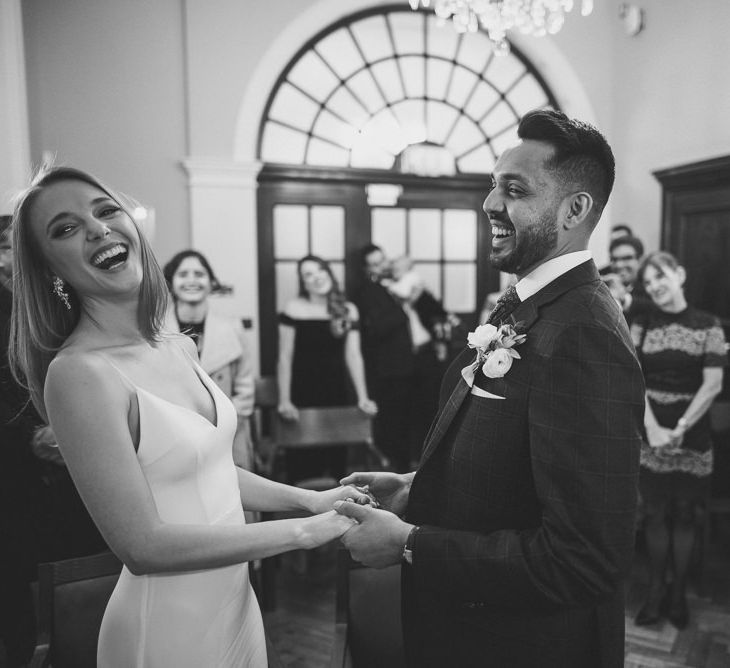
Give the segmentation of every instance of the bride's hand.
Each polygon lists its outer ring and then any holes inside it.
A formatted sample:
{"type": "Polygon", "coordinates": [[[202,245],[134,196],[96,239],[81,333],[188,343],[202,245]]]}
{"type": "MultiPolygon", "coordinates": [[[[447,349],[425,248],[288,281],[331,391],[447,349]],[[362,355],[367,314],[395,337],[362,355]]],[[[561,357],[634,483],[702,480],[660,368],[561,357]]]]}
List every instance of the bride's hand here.
{"type": "Polygon", "coordinates": [[[314,492],[310,504],[310,511],[313,513],[321,513],[326,512],[332,509],[336,501],[345,500],[350,500],[362,505],[371,503],[371,497],[367,493],[352,485],[346,485],[319,492],[314,492]]]}
{"type": "Polygon", "coordinates": [[[334,509],[302,520],[299,529],[298,541],[301,548],[306,549],[310,549],[322,545],[338,538],[341,536],[357,522],[345,516],[338,514],[334,509]]]}

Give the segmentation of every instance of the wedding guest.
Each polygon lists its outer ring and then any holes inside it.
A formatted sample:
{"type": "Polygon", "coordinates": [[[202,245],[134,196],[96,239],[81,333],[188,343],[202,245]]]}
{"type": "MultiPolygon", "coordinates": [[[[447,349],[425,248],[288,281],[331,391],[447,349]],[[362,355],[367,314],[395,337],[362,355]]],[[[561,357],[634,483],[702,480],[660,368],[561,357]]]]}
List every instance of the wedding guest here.
{"type": "Polygon", "coordinates": [[[685,628],[690,617],[686,597],[686,580],[695,538],[695,519],[698,508],[708,498],[713,462],[712,443],[708,410],[722,387],[723,367],[728,363],[723,330],[717,318],[688,304],[684,294],[685,270],[670,253],[656,252],[645,258],[638,271],[638,276],[656,307],[636,319],[632,326],[632,334],[646,380],[645,442],[642,446],[640,488],[644,504],[646,544],[650,560],[650,581],[648,595],[635,620],[638,625],[653,624],[665,615],[678,628],[685,628]],[[667,591],[667,575],[671,575],[671,585],[667,591]]]}
{"type": "Polygon", "coordinates": [[[210,306],[209,295],[226,290],[219,282],[210,264],[204,255],[194,250],[183,250],[175,255],[163,268],[163,273],[173,299],[173,312],[172,329],[188,335],[195,341],[202,368],[231,400],[238,414],[238,425],[233,445],[234,463],[251,471],[254,467],[254,456],[250,428],[250,418],[253,412],[254,396],[254,380],[251,356],[241,321],[218,314],[210,306]]]}
{"type": "Polygon", "coordinates": [[[419,331],[424,345],[430,342],[440,363],[447,359],[452,330],[460,324],[459,317],[447,312],[442,304],[426,286],[425,280],[417,271],[411,258],[405,255],[392,260],[390,270],[390,278],[385,278],[380,282],[399,300],[409,318],[412,340],[414,336],[414,331],[419,331]]]}
{"type": "Polygon", "coordinates": [[[623,286],[623,290],[615,290],[614,294],[620,298],[619,303],[629,324],[650,306],[651,302],[637,276],[639,267],[644,254],[644,246],[640,239],[632,235],[613,238],[609,246],[610,259],[610,273],[617,275],[623,286]]]}
{"type": "Polygon", "coordinates": [[[0,221],[0,640],[4,645],[7,665],[13,668],[27,665],[33,653],[36,639],[35,613],[30,583],[36,579],[37,553],[37,509],[40,490],[40,473],[30,447],[31,438],[41,421],[26,406],[29,396],[12,377],[8,365],[9,332],[12,304],[12,278],[13,270],[10,216],[1,216],[0,221]]]}
{"type": "MultiPolygon", "coordinates": [[[[308,254],[296,263],[300,295],[286,304],[279,318],[279,355],[278,360],[279,414],[286,419],[297,420],[298,408],[348,405],[354,403],[367,415],[377,414],[377,406],[369,397],[366,385],[364,366],[360,348],[359,313],[355,305],[346,300],[328,263],[320,257],[308,254]]],[[[303,453],[288,453],[287,466],[291,481],[328,475],[338,479],[344,475],[346,452],[324,447],[303,453]]]]}
{"type": "Polygon", "coordinates": [[[34,403],[41,416],[49,418],[65,461],[83,499],[109,545],[125,565],[103,617],[97,659],[100,666],[143,665],[153,667],[247,666],[265,668],[267,661],[261,614],[249,583],[247,562],[296,548],[318,546],[340,535],[352,523],[329,510],[335,500],[350,497],[364,500],[364,494],[349,486],[318,493],[275,483],[233,465],[232,445],[237,423],[236,408],[199,365],[195,346],[189,337],[162,332],[168,291],[161,270],[122,198],[92,176],[75,168],[45,167],[18,198],[14,213],[15,293],[17,308],[13,309],[10,356],[16,374],[26,379],[34,403]],[[311,517],[246,524],[242,510],[305,510],[316,514],[311,517]]]}
{"type": "Polygon", "coordinates": [[[628,236],[634,236],[633,229],[627,224],[623,223],[619,223],[612,226],[610,230],[610,241],[623,237],[628,236]]]}
{"type": "Polygon", "coordinates": [[[83,505],[67,471],[52,429],[36,414],[26,389],[13,378],[7,357],[13,296],[12,289],[13,261],[10,216],[0,217],[0,500],[2,523],[0,530],[0,545],[6,546],[4,553],[7,558],[15,561],[17,568],[4,564],[0,577],[8,576],[9,580],[0,589],[10,588],[4,595],[0,591],[0,609],[5,602],[14,632],[10,644],[29,637],[20,630],[29,608],[18,605],[13,593],[36,578],[36,564],[43,561],[52,561],[93,554],[104,550],[106,546],[83,505]]]}
{"type": "Polygon", "coordinates": [[[437,408],[438,384],[442,370],[432,344],[431,335],[420,321],[414,308],[392,294],[385,283],[390,277],[390,263],[380,247],[370,243],[359,251],[366,278],[355,298],[362,318],[362,348],[368,384],[379,409],[374,428],[376,444],[391,461],[391,465],[396,471],[405,472],[411,470],[411,461],[420,457],[420,447],[437,408]]]}
{"type": "Polygon", "coordinates": [[[624,582],[633,554],[644,385],[625,319],[600,277],[587,246],[612,189],[615,163],[607,141],[595,128],[550,109],[527,113],[518,124],[519,144],[502,152],[493,170],[494,186],[483,204],[492,229],[491,265],[516,275],[519,279],[490,314],[490,321],[469,336],[469,344],[443,377],[439,414],[425,442],[421,462],[416,473],[355,473],[342,481],[367,485],[384,508],[360,508],[346,501],[335,506],[358,522],[341,538],[355,560],[378,568],[402,562],[403,627],[408,665],[415,668],[504,666],[554,668],[618,668],[624,665],[624,582]]]}

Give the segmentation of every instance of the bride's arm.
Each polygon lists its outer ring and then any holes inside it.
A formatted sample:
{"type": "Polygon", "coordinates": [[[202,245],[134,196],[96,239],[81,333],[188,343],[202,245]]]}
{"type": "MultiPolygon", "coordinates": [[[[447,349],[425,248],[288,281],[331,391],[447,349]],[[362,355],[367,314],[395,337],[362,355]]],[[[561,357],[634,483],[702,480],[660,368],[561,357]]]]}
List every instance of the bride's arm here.
{"type": "Polygon", "coordinates": [[[65,355],[54,360],[48,371],[45,392],[46,407],[63,456],[84,503],[109,546],[134,574],[218,567],[268,556],[292,549],[313,547],[338,537],[351,525],[351,521],[338,515],[332,511],[306,518],[227,526],[169,524],[160,520],[152,494],[138,462],[128,421],[133,399],[129,391],[101,358],[81,355],[65,355]]]}
{"type": "Polygon", "coordinates": [[[359,491],[353,486],[340,486],[321,492],[313,491],[280,483],[263,477],[238,467],[238,479],[243,507],[247,510],[260,511],[276,511],[301,510],[311,513],[321,513],[331,510],[337,500],[353,499],[361,503],[369,503],[370,499],[367,495],[359,491]]]}

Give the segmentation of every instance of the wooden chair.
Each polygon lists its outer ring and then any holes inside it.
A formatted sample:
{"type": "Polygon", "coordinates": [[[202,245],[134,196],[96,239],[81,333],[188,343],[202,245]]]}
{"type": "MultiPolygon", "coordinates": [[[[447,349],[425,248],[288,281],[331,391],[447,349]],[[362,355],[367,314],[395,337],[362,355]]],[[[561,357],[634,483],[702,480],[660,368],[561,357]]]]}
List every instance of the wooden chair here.
{"type": "Polygon", "coordinates": [[[106,606],[118,579],[122,564],[112,552],[104,552],[96,555],[40,564],[38,571],[38,636],[37,645],[31,664],[33,668],[52,666],[56,668],[95,668],[97,644],[101,622],[106,606]]]}
{"type": "Polygon", "coordinates": [[[334,644],[330,668],[401,668],[405,665],[401,617],[400,564],[383,569],[367,568],[352,560],[347,550],[342,547],[338,552],[335,632],[334,644]]]}
{"type": "Polygon", "coordinates": [[[271,449],[269,453],[268,469],[273,478],[280,474],[277,465],[277,457],[285,450],[304,450],[323,447],[344,447],[363,456],[363,466],[378,469],[383,468],[385,458],[374,444],[372,434],[372,418],[353,406],[341,407],[299,408],[299,419],[295,421],[284,420],[277,416],[274,422],[271,449]]]}
{"type": "MultiPolygon", "coordinates": [[[[112,552],[104,552],[96,555],[40,564],[39,568],[38,639],[30,668],[96,668],[98,638],[102,619],[109,599],[118,579],[123,564],[112,552]]],[[[266,642],[269,668],[284,668],[280,658],[267,633],[266,642]]]]}

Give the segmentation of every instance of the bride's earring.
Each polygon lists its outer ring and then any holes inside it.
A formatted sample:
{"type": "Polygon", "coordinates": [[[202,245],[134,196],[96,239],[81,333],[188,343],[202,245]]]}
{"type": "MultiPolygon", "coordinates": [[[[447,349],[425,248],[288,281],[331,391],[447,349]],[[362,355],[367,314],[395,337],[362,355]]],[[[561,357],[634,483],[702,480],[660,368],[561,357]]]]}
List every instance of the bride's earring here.
{"type": "Polygon", "coordinates": [[[53,292],[65,306],[67,310],[71,310],[71,305],[69,299],[69,294],[64,290],[65,286],[63,281],[60,277],[56,276],[53,280],[53,286],[52,290],[53,292]]]}

